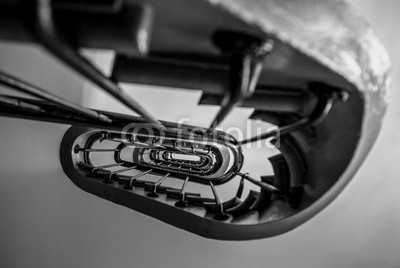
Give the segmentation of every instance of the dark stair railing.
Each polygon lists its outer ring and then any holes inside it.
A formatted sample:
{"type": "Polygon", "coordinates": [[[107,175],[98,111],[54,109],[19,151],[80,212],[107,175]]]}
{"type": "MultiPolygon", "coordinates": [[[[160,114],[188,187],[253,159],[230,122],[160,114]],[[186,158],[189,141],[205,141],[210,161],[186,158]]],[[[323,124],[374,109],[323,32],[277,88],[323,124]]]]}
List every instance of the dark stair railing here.
{"type": "MultiPolygon", "coordinates": [[[[149,1],[150,4],[121,0],[105,1],[34,0],[0,0],[0,39],[38,43],[56,58],[137,113],[141,117],[136,117],[89,109],[60,98],[43,89],[0,70],[0,85],[39,99],[0,94],[0,115],[72,125],[62,140],[60,155],[63,170],[78,187],[92,194],[138,211],[178,227],[209,238],[233,240],[253,239],[271,236],[290,230],[314,215],[333,198],[329,198],[310,212],[309,208],[338,182],[356,151],[364,124],[375,125],[368,134],[368,145],[377,134],[375,121],[381,118],[370,112],[382,106],[382,96],[374,91],[365,92],[352,80],[320,64],[327,58],[314,59],[313,52],[303,53],[304,46],[282,42],[278,35],[260,34],[260,30],[245,23],[229,9],[219,11],[226,23],[208,33],[206,38],[199,33],[200,42],[191,34],[185,35],[186,28],[170,33],[178,40],[189,40],[186,45],[206,44],[204,52],[191,53],[182,45],[182,51],[154,49],[160,42],[160,33],[156,34],[156,45],[151,40],[155,26],[163,28],[173,24],[154,24],[154,16],[168,17],[171,8],[162,1],[149,1]],[[158,120],[120,88],[119,82],[157,85],[203,91],[199,105],[216,105],[221,107],[207,129],[158,120]],[[236,106],[255,108],[250,119],[260,119],[276,126],[274,130],[238,141],[229,134],[215,130],[236,106]],[[245,156],[240,146],[267,139],[281,152],[269,159],[274,173],[256,177],[242,169],[245,156]],[[107,77],[79,53],[81,47],[115,50],[116,56],[111,77],[107,77]],[[222,185],[234,184],[228,198],[221,198],[222,185]],[[107,156],[111,161],[98,163],[96,155],[107,156]],[[286,67],[273,66],[276,61],[286,67]],[[136,131],[146,129],[151,132],[136,131]]],[[[340,13],[332,3],[318,3],[322,7],[316,10],[340,13]]],[[[367,82],[375,85],[389,78],[384,69],[377,80],[372,78],[367,82]]],[[[207,2],[200,12],[218,10],[207,2]]],[[[350,51],[347,55],[360,55],[353,47],[341,47],[350,51]]],[[[352,19],[348,17],[339,22],[345,24],[352,19]]],[[[342,189],[350,178],[346,179],[338,189],[342,189]]],[[[204,19],[206,33],[210,26],[204,19]]],[[[189,3],[179,1],[183,6],[189,3]]]]}

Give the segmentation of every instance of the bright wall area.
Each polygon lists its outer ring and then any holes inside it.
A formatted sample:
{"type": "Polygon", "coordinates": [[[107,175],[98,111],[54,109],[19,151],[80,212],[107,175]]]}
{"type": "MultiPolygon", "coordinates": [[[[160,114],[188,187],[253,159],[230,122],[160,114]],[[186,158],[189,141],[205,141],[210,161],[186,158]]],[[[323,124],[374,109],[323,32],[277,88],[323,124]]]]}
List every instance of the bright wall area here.
{"type": "MultiPolygon", "coordinates": [[[[379,139],[366,161],[351,183],[331,205],[304,225],[284,235],[273,238],[246,242],[224,242],[205,239],[170,226],[146,216],[88,194],[77,188],[62,172],[58,157],[58,151],[61,138],[67,127],[59,125],[6,118],[0,118],[0,267],[105,267],[250,267],[333,267],[400,267],[400,261],[400,194],[400,166],[398,162],[400,158],[400,90],[400,37],[398,29],[400,22],[400,2],[396,0],[350,0],[367,17],[388,49],[393,62],[394,79],[391,104],[379,139]]],[[[38,48],[10,44],[0,44],[0,69],[16,74],[48,89],[72,101],[81,102],[97,107],[113,109],[118,107],[58,63],[53,61],[38,48]],[[86,93],[82,94],[83,87],[86,93]]],[[[155,113],[174,121],[181,117],[190,117],[194,123],[207,124],[216,112],[215,108],[197,108],[192,112],[199,95],[187,93],[181,94],[173,92],[168,96],[160,96],[155,101],[154,94],[160,90],[143,87],[131,86],[129,90],[155,113]],[[181,99],[175,100],[178,94],[181,99]]],[[[226,123],[226,127],[243,120],[249,111],[242,110],[235,113],[226,123]]],[[[91,56],[98,61],[107,61],[107,56],[98,58],[91,56]]]]}

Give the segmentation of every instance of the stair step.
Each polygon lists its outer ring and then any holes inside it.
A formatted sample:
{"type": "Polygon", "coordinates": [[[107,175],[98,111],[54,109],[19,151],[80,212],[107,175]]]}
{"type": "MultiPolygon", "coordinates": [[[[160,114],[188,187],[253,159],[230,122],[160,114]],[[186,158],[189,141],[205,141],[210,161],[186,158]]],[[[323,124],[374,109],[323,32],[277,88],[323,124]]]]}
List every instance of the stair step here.
{"type": "MultiPolygon", "coordinates": [[[[291,91],[283,89],[275,90],[277,89],[270,89],[266,90],[256,90],[252,97],[245,99],[240,106],[243,107],[255,108],[257,110],[262,111],[266,111],[284,113],[293,113],[301,115],[307,114],[311,112],[316,102],[315,97],[309,93],[305,93],[302,91],[291,91]]],[[[220,105],[224,96],[216,94],[203,93],[198,105],[220,105]]]]}
{"type": "MultiPolygon", "coordinates": [[[[260,211],[264,210],[270,205],[271,201],[272,194],[262,188],[261,188],[260,192],[257,198],[254,203],[250,208],[251,210],[260,211]]],[[[261,179],[261,181],[269,184],[273,184],[274,180],[274,176],[262,176],[261,179]]]]}
{"type": "Polygon", "coordinates": [[[240,203],[236,206],[226,210],[226,214],[227,213],[235,217],[236,216],[244,214],[250,211],[252,206],[256,200],[259,194],[260,193],[252,190],[251,190],[248,196],[244,201],[240,203]]]}

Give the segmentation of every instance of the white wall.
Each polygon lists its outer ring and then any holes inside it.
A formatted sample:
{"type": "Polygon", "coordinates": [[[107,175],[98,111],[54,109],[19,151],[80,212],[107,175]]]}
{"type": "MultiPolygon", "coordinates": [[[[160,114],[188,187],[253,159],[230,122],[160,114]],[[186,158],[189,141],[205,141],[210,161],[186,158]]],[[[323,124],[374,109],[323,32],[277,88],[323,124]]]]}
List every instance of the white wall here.
{"type": "MultiPolygon", "coordinates": [[[[0,267],[185,267],[378,267],[400,267],[400,231],[399,162],[400,156],[400,136],[398,123],[400,115],[400,94],[397,89],[400,85],[400,38],[398,28],[400,21],[400,2],[396,0],[351,0],[368,17],[388,49],[393,61],[394,78],[392,104],[389,108],[383,129],[376,145],[361,169],[347,188],[327,209],[297,229],[279,237],[247,242],[224,242],[205,239],[175,228],[136,212],[90,195],[77,188],[61,171],[58,156],[58,150],[61,137],[66,128],[58,125],[5,118],[0,118],[0,171],[0,267]]],[[[81,100],[80,90],[72,91],[83,87],[83,83],[79,78],[53,62],[37,49],[10,45],[0,45],[0,68],[21,75],[74,101],[81,100]]],[[[170,107],[163,108],[170,120],[186,115],[199,121],[210,122],[203,118],[206,112],[212,118],[214,110],[198,110],[193,114],[186,111],[194,107],[196,95],[184,97],[188,109],[181,108],[177,111],[170,107]]],[[[154,100],[145,94],[146,89],[137,87],[131,90],[143,101],[153,105],[150,109],[157,113],[160,107],[149,102],[154,100]]],[[[97,100],[93,105],[105,105],[104,97],[94,94],[97,100]]],[[[230,121],[238,121],[247,111],[236,114],[230,121]]],[[[84,102],[88,102],[87,96],[83,96],[84,102]]],[[[158,104],[166,103],[164,98],[158,104]]]]}

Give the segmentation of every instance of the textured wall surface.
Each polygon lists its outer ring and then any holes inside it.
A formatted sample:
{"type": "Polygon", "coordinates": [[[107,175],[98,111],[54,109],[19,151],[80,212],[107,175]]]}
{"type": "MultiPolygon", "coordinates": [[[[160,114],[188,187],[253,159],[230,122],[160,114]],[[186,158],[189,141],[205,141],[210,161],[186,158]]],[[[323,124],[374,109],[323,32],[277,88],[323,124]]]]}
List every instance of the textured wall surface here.
{"type": "MultiPolygon", "coordinates": [[[[350,0],[370,21],[388,50],[393,63],[394,80],[390,106],[379,139],[362,167],[340,196],[321,213],[302,226],[284,235],[268,239],[245,242],[224,242],[209,240],[185,232],[143,215],[88,194],[77,188],[62,172],[58,157],[59,144],[66,127],[57,125],[5,118],[0,118],[0,171],[0,267],[212,267],[400,267],[400,231],[400,194],[400,164],[400,131],[398,122],[400,118],[400,41],[398,33],[400,2],[396,0],[350,0]]],[[[80,101],[93,107],[115,110],[124,110],[74,75],[36,48],[3,43],[0,47],[0,68],[9,72],[14,72],[73,101],[80,101]]],[[[152,88],[130,86],[130,91],[155,114],[170,121],[189,116],[193,124],[207,125],[216,112],[216,108],[194,108],[200,95],[195,93],[167,92],[152,88]],[[175,99],[179,95],[179,109],[175,99]]],[[[234,113],[225,123],[225,128],[243,121],[240,127],[245,127],[245,118],[251,111],[243,110],[234,113]]],[[[99,63],[109,63],[109,56],[92,54],[92,58],[99,63]]]]}

